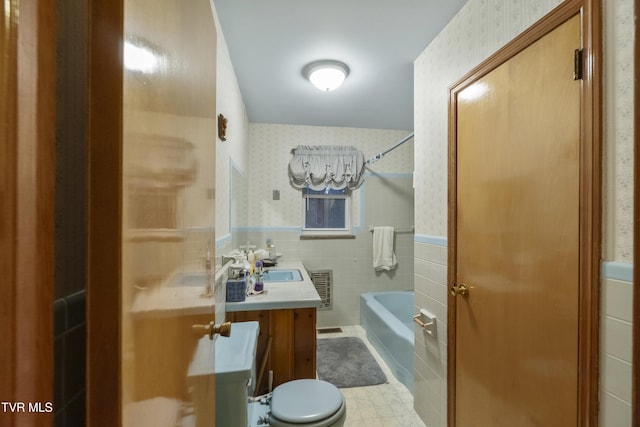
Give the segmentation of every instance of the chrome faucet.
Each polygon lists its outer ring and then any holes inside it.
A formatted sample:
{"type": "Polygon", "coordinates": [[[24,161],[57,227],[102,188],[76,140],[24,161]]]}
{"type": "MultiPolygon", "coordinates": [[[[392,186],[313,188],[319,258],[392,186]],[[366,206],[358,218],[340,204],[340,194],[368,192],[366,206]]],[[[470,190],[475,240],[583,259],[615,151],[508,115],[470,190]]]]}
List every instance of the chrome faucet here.
{"type": "Polygon", "coordinates": [[[206,252],[204,259],[204,267],[206,271],[207,279],[207,283],[204,294],[200,296],[205,297],[212,297],[214,293],[213,292],[213,284],[214,278],[212,260],[211,247],[211,243],[212,242],[208,241],[206,252]]]}
{"type": "Polygon", "coordinates": [[[221,257],[221,266],[223,266],[229,262],[235,262],[235,257],[231,257],[223,255],[221,257]]]}

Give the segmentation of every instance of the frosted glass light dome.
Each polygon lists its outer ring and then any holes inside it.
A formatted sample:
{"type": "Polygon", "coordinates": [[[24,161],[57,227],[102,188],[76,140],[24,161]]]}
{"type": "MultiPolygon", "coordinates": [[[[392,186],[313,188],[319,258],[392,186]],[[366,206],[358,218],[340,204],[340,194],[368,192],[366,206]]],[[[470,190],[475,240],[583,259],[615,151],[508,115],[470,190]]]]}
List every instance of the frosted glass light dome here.
{"type": "Polygon", "coordinates": [[[314,86],[323,91],[331,91],[339,87],[343,83],[349,72],[349,68],[343,63],[338,61],[329,60],[325,61],[318,61],[310,64],[305,67],[305,76],[314,86]]]}

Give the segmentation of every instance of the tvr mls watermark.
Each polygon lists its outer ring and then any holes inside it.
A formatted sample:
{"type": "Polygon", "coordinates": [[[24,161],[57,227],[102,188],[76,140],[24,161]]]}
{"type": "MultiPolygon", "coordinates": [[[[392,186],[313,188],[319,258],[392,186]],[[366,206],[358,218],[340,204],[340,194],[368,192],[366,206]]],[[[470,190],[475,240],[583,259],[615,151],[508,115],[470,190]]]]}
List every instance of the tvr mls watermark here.
{"type": "Polygon", "coordinates": [[[52,402],[16,402],[2,401],[0,404],[0,408],[1,412],[6,413],[49,413],[53,412],[54,407],[52,402]]]}

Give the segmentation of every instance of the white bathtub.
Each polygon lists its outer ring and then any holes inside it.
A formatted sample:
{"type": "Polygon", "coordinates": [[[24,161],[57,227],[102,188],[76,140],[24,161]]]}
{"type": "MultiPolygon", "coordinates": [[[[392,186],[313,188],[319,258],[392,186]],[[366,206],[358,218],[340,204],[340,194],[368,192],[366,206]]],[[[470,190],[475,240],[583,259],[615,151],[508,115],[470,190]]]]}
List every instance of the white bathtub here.
{"type": "Polygon", "coordinates": [[[413,393],[413,370],[414,336],[413,325],[414,291],[391,291],[389,292],[370,292],[361,294],[360,322],[366,332],[367,337],[387,364],[397,379],[401,382],[413,393]]]}

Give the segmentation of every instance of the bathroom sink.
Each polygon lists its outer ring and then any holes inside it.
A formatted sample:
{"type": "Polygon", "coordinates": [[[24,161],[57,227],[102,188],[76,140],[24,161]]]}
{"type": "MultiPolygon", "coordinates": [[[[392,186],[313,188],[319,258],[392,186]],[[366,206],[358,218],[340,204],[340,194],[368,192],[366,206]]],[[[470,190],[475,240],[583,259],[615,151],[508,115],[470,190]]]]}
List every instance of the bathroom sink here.
{"type": "Polygon", "coordinates": [[[296,282],[303,281],[302,275],[299,269],[270,269],[264,274],[263,279],[264,282],[296,282]]]}

